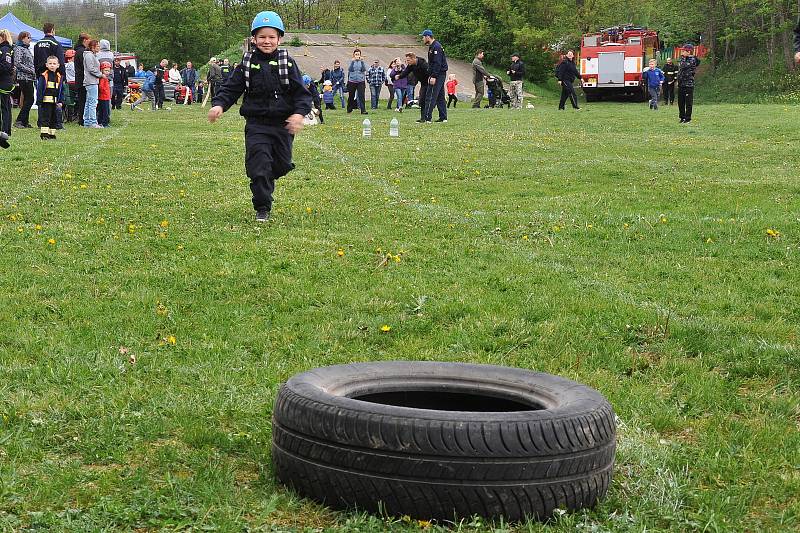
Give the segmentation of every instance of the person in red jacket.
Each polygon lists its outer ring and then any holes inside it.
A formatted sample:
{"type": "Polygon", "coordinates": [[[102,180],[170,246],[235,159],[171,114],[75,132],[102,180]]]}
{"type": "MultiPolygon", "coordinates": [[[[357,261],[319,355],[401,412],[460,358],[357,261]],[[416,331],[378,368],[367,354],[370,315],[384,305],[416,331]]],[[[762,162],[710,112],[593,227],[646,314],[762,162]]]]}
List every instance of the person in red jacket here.
{"type": "Polygon", "coordinates": [[[104,62],[99,66],[103,75],[99,82],[98,95],[97,120],[99,125],[103,127],[110,127],[111,101],[111,89],[109,80],[113,75],[112,65],[108,62],[104,62]]]}
{"type": "Polygon", "coordinates": [[[446,88],[448,96],[447,105],[448,109],[452,101],[454,109],[457,105],[458,99],[456,94],[457,92],[457,86],[459,82],[456,78],[455,74],[451,74],[448,76],[448,80],[446,84],[446,88]]]}

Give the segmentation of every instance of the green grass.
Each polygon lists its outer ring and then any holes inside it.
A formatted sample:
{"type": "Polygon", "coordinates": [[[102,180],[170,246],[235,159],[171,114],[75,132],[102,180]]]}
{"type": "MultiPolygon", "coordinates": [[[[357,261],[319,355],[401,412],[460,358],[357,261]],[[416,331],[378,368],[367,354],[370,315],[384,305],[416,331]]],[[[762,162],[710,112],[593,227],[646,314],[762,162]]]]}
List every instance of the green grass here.
{"type": "MultiPolygon", "coordinates": [[[[415,530],[426,524],[334,512],[299,498],[275,483],[270,466],[270,412],[277,389],[290,375],[316,366],[355,361],[398,359],[482,362],[542,370],[585,382],[608,396],[619,417],[617,468],[608,497],[594,510],[560,516],[548,526],[532,523],[510,528],[521,531],[796,530],[800,525],[800,339],[800,182],[796,174],[800,138],[792,112],[781,106],[699,105],[691,125],[679,126],[675,107],[650,114],[645,105],[604,103],[559,113],[551,100],[538,99],[536,110],[455,110],[448,124],[415,125],[413,112],[401,114],[401,139],[388,138],[389,111],[373,113],[374,138],[360,138],[360,116],[329,112],[327,125],[304,130],[295,143],[296,171],[278,182],[273,219],[266,227],[254,224],[242,159],[243,123],[234,110],[210,126],[198,105],[157,114],[116,111],[109,131],[69,129],[53,142],[40,142],[35,130],[13,132],[13,149],[0,153],[3,181],[0,253],[0,531],[47,527],[66,531],[194,528],[223,530],[328,528],[346,531],[415,530]]],[[[466,519],[459,531],[509,530],[507,525],[466,519]]]]}

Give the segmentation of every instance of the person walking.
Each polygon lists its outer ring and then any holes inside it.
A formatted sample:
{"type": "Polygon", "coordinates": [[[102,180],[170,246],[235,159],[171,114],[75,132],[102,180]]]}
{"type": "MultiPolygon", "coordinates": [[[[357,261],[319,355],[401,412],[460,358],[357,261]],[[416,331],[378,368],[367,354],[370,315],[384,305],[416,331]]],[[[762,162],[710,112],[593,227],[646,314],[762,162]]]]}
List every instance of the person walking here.
{"type": "Polygon", "coordinates": [[[191,61],[187,61],[185,67],[181,72],[182,82],[190,93],[186,98],[185,102],[189,105],[195,100],[196,86],[198,78],[198,74],[191,61]]]}
{"type": "Polygon", "coordinates": [[[113,65],[113,84],[111,105],[112,103],[112,109],[121,109],[126,87],[128,84],[128,72],[126,68],[122,66],[119,58],[115,58],[113,65]]]}
{"type": "Polygon", "coordinates": [[[361,49],[354,49],[352,58],[348,68],[348,80],[347,85],[349,96],[348,95],[347,112],[350,113],[358,106],[362,114],[368,114],[365,108],[365,81],[367,68],[364,62],[361,58],[361,49]]]}
{"type": "Polygon", "coordinates": [[[11,94],[14,87],[13,72],[14,68],[13,49],[13,41],[10,31],[6,29],[0,29],[0,132],[5,133],[5,138],[1,139],[4,144],[11,133],[11,94]]]}
{"type": "Polygon", "coordinates": [[[433,35],[432,29],[425,29],[421,35],[425,44],[429,46],[428,54],[429,76],[424,108],[425,110],[425,119],[428,123],[432,122],[432,118],[433,108],[436,107],[438,111],[438,118],[436,122],[447,123],[447,110],[444,87],[447,80],[448,65],[445,53],[441,44],[433,35]]]}
{"type": "Polygon", "coordinates": [[[212,57],[209,62],[209,68],[206,79],[208,87],[209,93],[208,97],[213,99],[222,81],[222,72],[216,57],[212,57]]]}
{"type": "Polygon", "coordinates": [[[510,77],[511,99],[511,107],[514,109],[521,109],[523,105],[523,83],[525,72],[525,66],[518,53],[513,53],[511,56],[512,63],[507,73],[510,77]]]}
{"type": "Polygon", "coordinates": [[[98,94],[100,78],[104,76],[100,69],[100,64],[96,56],[100,49],[99,41],[93,39],[89,41],[87,49],[83,52],[83,67],[84,75],[83,84],[86,90],[86,100],[84,108],[83,121],[83,126],[87,128],[102,128],[97,121],[98,94]]]}
{"type": "Polygon", "coordinates": [[[676,77],[678,71],[678,67],[673,61],[671,57],[668,57],[664,66],[663,71],[665,79],[663,84],[664,94],[664,105],[674,105],[676,77]]]}
{"type": "Polygon", "coordinates": [[[34,127],[30,123],[30,112],[34,102],[34,86],[37,74],[34,67],[34,59],[29,47],[31,40],[30,32],[24,31],[18,34],[17,41],[14,47],[14,52],[13,56],[16,75],[16,83],[19,88],[20,98],[19,106],[20,110],[13,127],[22,128],[30,128],[34,127]]]}
{"type": "Polygon", "coordinates": [[[695,84],[695,78],[696,70],[700,63],[699,59],[693,55],[695,47],[691,44],[686,44],[681,51],[681,59],[679,63],[679,68],[677,76],[678,88],[678,102],[680,122],[687,123],[691,121],[693,108],[693,95],[695,84]]]}
{"type": "Polygon", "coordinates": [[[86,48],[90,40],[90,35],[81,32],[78,38],[78,43],[75,47],[74,63],[75,75],[75,86],[77,90],[76,118],[79,125],[83,127],[83,118],[87,93],[84,83],[84,68],[83,59],[86,48]]]}
{"type": "Polygon", "coordinates": [[[569,99],[574,109],[580,110],[577,99],[577,95],[573,86],[574,80],[580,76],[574,61],[574,51],[569,50],[556,68],[555,74],[562,91],[558,109],[564,111],[566,100],[569,99]]]}
{"type": "Polygon", "coordinates": [[[384,70],[380,65],[379,60],[375,60],[367,72],[367,83],[369,84],[371,96],[371,109],[376,110],[378,106],[380,94],[383,86],[386,81],[386,74],[384,70]]]}
{"type": "Polygon", "coordinates": [[[485,56],[484,50],[478,48],[472,63],[474,90],[475,88],[475,95],[472,104],[472,108],[479,108],[485,92],[485,80],[490,76],[483,66],[482,61],[485,56]]]}
{"type": "Polygon", "coordinates": [[[661,86],[663,85],[665,78],[663,71],[657,67],[657,60],[654,58],[649,60],[648,67],[643,71],[642,78],[647,85],[648,92],[650,97],[650,110],[657,110],[659,99],[661,86]]]}
{"type": "Polygon", "coordinates": [[[154,85],[153,89],[155,98],[155,108],[159,110],[163,109],[165,97],[165,91],[164,86],[165,76],[167,73],[167,67],[169,63],[168,59],[162,59],[161,62],[154,67],[153,71],[155,75],[154,85]]]}

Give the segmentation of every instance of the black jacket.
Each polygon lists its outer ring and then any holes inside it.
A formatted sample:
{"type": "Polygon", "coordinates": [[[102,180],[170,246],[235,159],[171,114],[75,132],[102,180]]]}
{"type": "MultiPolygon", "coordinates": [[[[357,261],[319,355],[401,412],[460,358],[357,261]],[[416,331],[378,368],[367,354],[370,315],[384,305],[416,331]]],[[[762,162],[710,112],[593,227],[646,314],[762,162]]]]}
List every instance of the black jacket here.
{"type": "Polygon", "coordinates": [[[47,35],[34,45],[34,66],[36,70],[37,76],[46,70],[46,61],[49,56],[54,56],[58,58],[59,62],[59,71],[64,77],[65,73],[65,68],[64,53],[63,49],[53,35],[47,35]]]}
{"type": "Polygon", "coordinates": [[[679,68],[677,76],[678,84],[681,87],[694,87],[696,70],[700,63],[699,59],[694,56],[689,56],[685,57],[682,57],[679,63],[679,68]]]}
{"type": "Polygon", "coordinates": [[[555,74],[556,78],[563,83],[572,84],[576,78],[580,78],[580,74],[574,62],[568,59],[565,59],[557,65],[555,74]]]}
{"type": "Polygon", "coordinates": [[[75,47],[74,65],[75,63],[75,86],[79,88],[83,88],[84,72],[83,55],[86,49],[85,45],[79,44],[75,47]]]}
{"type": "Polygon", "coordinates": [[[522,81],[524,77],[525,73],[525,68],[524,64],[522,60],[516,60],[518,61],[512,62],[511,66],[507,73],[510,77],[510,81],[522,81]]]}
{"type": "Polygon", "coordinates": [[[221,107],[226,111],[244,94],[239,114],[249,120],[264,124],[282,126],[287,118],[293,114],[307,115],[312,109],[312,96],[303,84],[301,74],[295,61],[289,56],[289,83],[288,87],[281,84],[278,72],[277,53],[267,55],[257,50],[251,56],[249,91],[246,87],[243,65],[238,65],[213,98],[212,105],[221,107]]]}
{"type": "Polygon", "coordinates": [[[0,90],[9,91],[13,85],[13,76],[12,74],[14,66],[13,59],[13,46],[5,42],[4,41],[0,46],[0,90]]]}
{"type": "Polygon", "coordinates": [[[665,78],[664,82],[668,84],[674,82],[676,78],[678,70],[679,70],[678,66],[674,63],[667,63],[663,66],[662,70],[664,74],[665,78]]]}
{"type": "Polygon", "coordinates": [[[167,70],[164,66],[163,68],[159,62],[153,69],[155,76],[154,85],[163,85],[164,81],[164,75],[167,70]]]}
{"type": "Polygon", "coordinates": [[[115,88],[122,88],[128,84],[128,72],[126,68],[120,65],[113,67],[113,84],[115,88]]]}
{"type": "Polygon", "coordinates": [[[445,53],[441,44],[438,40],[434,40],[429,46],[428,55],[428,69],[430,77],[440,78],[441,76],[445,75],[448,70],[448,65],[445,53]]]}
{"type": "Polygon", "coordinates": [[[415,65],[409,66],[399,74],[399,78],[407,78],[412,72],[416,80],[425,83],[429,76],[429,68],[428,63],[423,59],[417,56],[417,61],[415,65]]]}

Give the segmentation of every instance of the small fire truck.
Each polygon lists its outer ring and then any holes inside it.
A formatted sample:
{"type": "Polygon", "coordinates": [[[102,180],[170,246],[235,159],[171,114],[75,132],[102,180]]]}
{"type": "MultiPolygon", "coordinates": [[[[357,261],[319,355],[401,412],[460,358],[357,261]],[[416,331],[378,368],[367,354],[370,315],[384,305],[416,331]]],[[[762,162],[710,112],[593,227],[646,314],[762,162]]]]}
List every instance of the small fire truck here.
{"type": "Polygon", "coordinates": [[[660,47],[659,35],[657,31],[633,26],[615,26],[598,32],[584,35],[581,44],[580,68],[582,87],[588,101],[596,101],[605,96],[614,96],[629,95],[641,101],[648,99],[647,91],[642,82],[642,72],[647,67],[649,59],[657,57],[660,47]]]}

